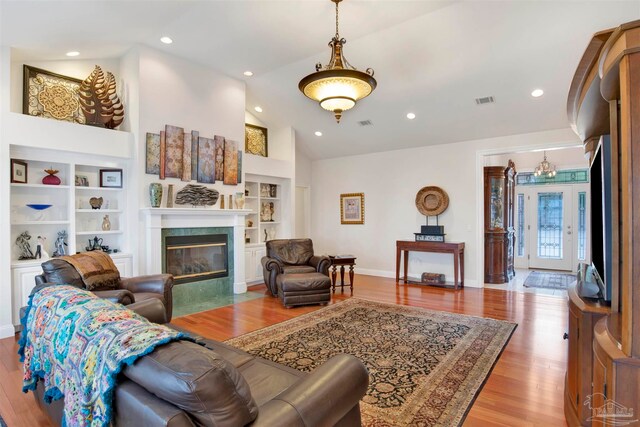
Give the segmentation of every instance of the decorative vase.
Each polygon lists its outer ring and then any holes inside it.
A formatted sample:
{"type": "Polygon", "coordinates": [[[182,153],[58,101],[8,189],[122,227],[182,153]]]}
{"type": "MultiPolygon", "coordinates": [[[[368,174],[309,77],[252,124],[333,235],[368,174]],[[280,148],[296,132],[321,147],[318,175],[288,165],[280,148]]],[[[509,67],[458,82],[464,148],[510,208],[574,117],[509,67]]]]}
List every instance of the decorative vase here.
{"type": "Polygon", "coordinates": [[[231,195],[227,196],[229,197],[228,202],[228,209],[233,209],[233,196],[231,195]]]}
{"type": "Polygon", "coordinates": [[[173,184],[169,184],[168,186],[167,197],[166,207],[168,208],[172,208],[174,204],[173,201],[174,201],[173,190],[173,184]]]}
{"type": "Polygon", "coordinates": [[[149,186],[149,191],[150,201],[151,207],[155,208],[160,207],[161,203],[163,190],[162,188],[162,184],[158,183],[151,183],[149,186]]]}
{"type": "Polygon", "coordinates": [[[42,184],[49,185],[59,185],[62,183],[61,182],[60,178],[55,175],[59,172],[58,170],[50,169],[46,169],[44,170],[48,175],[42,178],[42,184]]]}
{"type": "Polygon", "coordinates": [[[236,209],[240,209],[240,210],[244,209],[245,205],[245,202],[244,195],[242,192],[238,192],[237,194],[236,192],[235,203],[236,209]]]}
{"type": "Polygon", "coordinates": [[[103,219],[102,226],[102,230],[105,231],[110,231],[111,229],[111,225],[109,217],[109,215],[105,215],[103,219]]]}
{"type": "Polygon", "coordinates": [[[221,195],[220,198],[220,209],[224,209],[225,207],[225,199],[224,195],[221,195]]]}

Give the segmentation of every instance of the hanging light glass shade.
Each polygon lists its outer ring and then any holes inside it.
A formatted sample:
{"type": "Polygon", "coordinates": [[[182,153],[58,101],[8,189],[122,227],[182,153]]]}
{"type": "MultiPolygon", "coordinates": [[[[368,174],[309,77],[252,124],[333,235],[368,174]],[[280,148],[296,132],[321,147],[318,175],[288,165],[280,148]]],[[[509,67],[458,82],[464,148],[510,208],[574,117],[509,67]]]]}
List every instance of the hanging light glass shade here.
{"type": "Polygon", "coordinates": [[[331,59],[327,66],[323,67],[321,63],[316,64],[316,72],[307,76],[300,81],[299,88],[305,96],[318,102],[323,109],[333,112],[339,124],[343,112],[354,107],[357,101],[368,96],[378,85],[373,75],[374,71],[370,68],[363,72],[350,65],[343,55],[343,47],[346,42],[345,38],[340,38],[338,29],[339,21],[338,5],[343,0],[330,0],[336,4],[336,32],[329,45],[331,49],[331,59]]]}

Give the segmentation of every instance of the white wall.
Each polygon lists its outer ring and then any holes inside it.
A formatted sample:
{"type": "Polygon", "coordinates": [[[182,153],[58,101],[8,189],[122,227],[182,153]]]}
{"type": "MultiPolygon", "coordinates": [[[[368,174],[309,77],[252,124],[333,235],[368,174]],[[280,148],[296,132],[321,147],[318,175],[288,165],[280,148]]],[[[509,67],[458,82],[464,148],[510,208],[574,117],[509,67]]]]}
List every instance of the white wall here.
{"type": "MultiPolygon", "coordinates": [[[[415,209],[415,195],[422,187],[430,185],[440,186],[448,193],[450,200],[449,208],[439,217],[439,223],[445,227],[447,241],[465,241],[465,284],[471,286],[483,286],[478,276],[481,267],[479,257],[482,251],[481,214],[483,200],[482,189],[482,167],[485,155],[556,146],[575,146],[580,141],[570,129],[487,139],[315,161],[312,168],[312,186],[323,191],[312,191],[312,236],[317,253],[350,254],[357,256],[357,272],[395,278],[395,240],[411,239],[426,219],[415,209]],[[341,193],[360,193],[365,193],[365,225],[341,225],[339,203],[341,193]]],[[[453,268],[451,256],[442,254],[411,253],[409,275],[418,276],[424,271],[445,273],[448,280],[452,280],[453,268]]]]}
{"type": "MultiPolygon", "coordinates": [[[[516,171],[529,172],[533,171],[544,158],[544,153],[541,151],[530,151],[526,152],[510,153],[505,154],[485,156],[485,166],[506,166],[509,159],[513,160],[516,166],[516,171]]],[[[563,169],[588,168],[588,162],[584,154],[584,149],[581,144],[579,147],[572,147],[546,151],[548,161],[554,165],[558,170],[563,169]]]]}
{"type": "Polygon", "coordinates": [[[295,152],[295,178],[297,186],[310,187],[312,180],[312,163],[310,159],[303,151],[296,147],[295,152]]]}
{"type": "MultiPolygon", "coordinates": [[[[137,127],[133,129],[137,142],[137,165],[139,172],[139,206],[150,206],[148,191],[149,183],[162,182],[165,192],[168,184],[174,184],[174,195],[187,183],[171,177],[161,181],[158,176],[145,174],[145,138],[147,132],[158,133],[167,124],[183,127],[186,133],[196,129],[202,137],[213,138],[215,134],[238,142],[238,149],[244,152],[245,94],[245,84],[207,68],[147,47],[139,47],[139,122],[137,127]]],[[[236,186],[225,185],[221,182],[206,185],[219,191],[221,196],[244,191],[244,182],[236,186]]],[[[139,230],[140,241],[144,241],[144,230],[141,226],[139,230]]],[[[143,261],[145,248],[141,247],[139,253],[139,259],[143,261]]],[[[144,266],[141,264],[140,273],[144,273],[144,266]]],[[[166,196],[163,196],[163,207],[166,203],[166,196]]]]}
{"type": "Polygon", "coordinates": [[[10,235],[10,203],[6,203],[10,198],[9,183],[9,166],[10,162],[9,145],[5,135],[4,117],[10,111],[10,49],[0,45],[0,166],[0,172],[0,200],[5,202],[0,204],[0,241],[0,276],[4,280],[0,280],[0,338],[4,338],[14,334],[14,329],[12,323],[12,282],[10,278],[11,248],[10,235]]]}

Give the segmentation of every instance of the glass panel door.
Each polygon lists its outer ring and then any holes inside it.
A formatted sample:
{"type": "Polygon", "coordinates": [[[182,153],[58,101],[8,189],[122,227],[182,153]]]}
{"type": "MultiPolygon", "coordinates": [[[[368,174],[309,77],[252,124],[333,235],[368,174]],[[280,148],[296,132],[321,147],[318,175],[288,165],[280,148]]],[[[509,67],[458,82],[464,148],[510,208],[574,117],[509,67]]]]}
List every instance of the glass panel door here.
{"type": "Polygon", "coordinates": [[[561,259],[563,252],[563,192],[546,192],[537,194],[538,209],[537,210],[537,256],[540,258],[561,259]]]}
{"type": "Polygon", "coordinates": [[[550,186],[536,191],[530,200],[536,203],[535,210],[535,219],[532,223],[532,233],[530,241],[530,268],[565,270],[572,270],[572,214],[571,188],[563,186],[550,186]]]}

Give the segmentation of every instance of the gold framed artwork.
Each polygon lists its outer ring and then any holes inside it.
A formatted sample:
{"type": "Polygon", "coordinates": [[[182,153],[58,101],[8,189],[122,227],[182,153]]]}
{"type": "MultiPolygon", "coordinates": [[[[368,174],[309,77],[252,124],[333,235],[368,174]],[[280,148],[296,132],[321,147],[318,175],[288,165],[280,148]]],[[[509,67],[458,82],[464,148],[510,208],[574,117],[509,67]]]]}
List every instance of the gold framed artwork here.
{"type": "Polygon", "coordinates": [[[79,89],[82,81],[77,79],[34,67],[23,65],[23,114],[85,124],[85,118],[82,112],[79,97],[79,89]]]}
{"type": "Polygon", "coordinates": [[[340,212],[341,224],[364,224],[364,212],[365,208],[364,199],[364,193],[349,193],[340,195],[340,212]]]}
{"type": "Polygon", "coordinates": [[[245,152],[251,154],[268,157],[268,131],[266,128],[249,124],[245,124],[245,152]]]}

